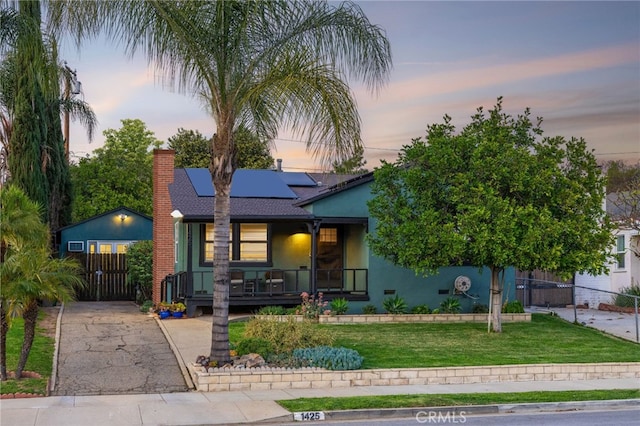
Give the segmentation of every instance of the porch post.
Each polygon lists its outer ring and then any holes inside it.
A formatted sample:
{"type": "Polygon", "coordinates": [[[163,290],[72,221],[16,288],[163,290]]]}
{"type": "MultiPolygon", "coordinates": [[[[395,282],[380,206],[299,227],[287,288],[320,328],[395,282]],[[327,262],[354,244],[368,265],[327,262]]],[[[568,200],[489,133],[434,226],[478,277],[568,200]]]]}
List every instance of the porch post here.
{"type": "Polygon", "coordinates": [[[188,222],[187,227],[187,274],[186,297],[190,297],[193,296],[193,269],[192,265],[193,247],[192,224],[188,222]]]}
{"type": "Polygon", "coordinates": [[[315,294],[317,290],[317,267],[316,263],[317,253],[317,235],[319,231],[320,225],[320,220],[316,220],[310,225],[311,237],[311,275],[310,290],[311,294],[315,294]]]}

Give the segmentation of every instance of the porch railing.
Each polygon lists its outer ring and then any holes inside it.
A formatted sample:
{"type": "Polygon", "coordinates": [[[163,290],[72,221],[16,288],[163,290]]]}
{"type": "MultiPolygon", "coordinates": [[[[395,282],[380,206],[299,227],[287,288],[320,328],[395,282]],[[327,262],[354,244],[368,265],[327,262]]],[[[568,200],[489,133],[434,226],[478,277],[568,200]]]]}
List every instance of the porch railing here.
{"type": "MultiPolygon", "coordinates": [[[[310,269],[277,269],[283,273],[282,279],[271,278],[271,273],[275,270],[245,270],[242,284],[238,282],[230,284],[230,298],[283,295],[290,294],[296,296],[303,292],[313,292],[312,286],[311,273],[310,269]]],[[[213,271],[195,271],[190,273],[182,272],[166,276],[161,285],[161,297],[163,301],[172,301],[185,300],[189,298],[205,298],[213,295],[213,271]]],[[[320,269],[316,271],[316,282],[315,291],[327,293],[337,293],[368,294],[368,270],[353,268],[334,270],[320,269]]]]}

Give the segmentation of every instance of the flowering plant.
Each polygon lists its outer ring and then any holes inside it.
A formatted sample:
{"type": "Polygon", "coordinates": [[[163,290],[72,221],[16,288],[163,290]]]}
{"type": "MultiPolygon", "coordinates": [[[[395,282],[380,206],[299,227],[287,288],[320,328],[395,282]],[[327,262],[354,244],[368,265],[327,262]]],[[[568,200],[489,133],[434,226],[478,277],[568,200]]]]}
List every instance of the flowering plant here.
{"type": "Polygon", "coordinates": [[[317,298],[306,292],[301,293],[302,302],[300,306],[296,309],[296,314],[301,315],[305,318],[310,319],[318,319],[320,315],[324,313],[328,303],[327,301],[323,301],[323,293],[321,292],[317,293],[317,298]]]}

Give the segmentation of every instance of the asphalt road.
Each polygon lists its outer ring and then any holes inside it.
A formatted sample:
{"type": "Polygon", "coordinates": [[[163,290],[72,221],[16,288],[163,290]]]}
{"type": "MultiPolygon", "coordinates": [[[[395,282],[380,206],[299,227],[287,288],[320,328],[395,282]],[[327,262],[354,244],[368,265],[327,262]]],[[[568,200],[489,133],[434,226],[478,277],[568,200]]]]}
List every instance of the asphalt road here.
{"type": "MultiPolygon", "coordinates": [[[[533,413],[520,413],[477,415],[472,416],[459,413],[432,411],[427,409],[414,418],[374,420],[370,419],[338,422],[318,422],[323,426],[357,425],[368,426],[412,426],[419,425],[448,424],[472,426],[600,426],[605,425],[628,426],[636,426],[640,417],[640,410],[620,409],[596,411],[547,412],[533,413]]],[[[281,424],[282,426],[299,424],[301,422],[281,424]]]]}
{"type": "Polygon", "coordinates": [[[154,318],[141,312],[133,302],[76,302],[65,306],[61,322],[56,386],[52,394],[60,396],[131,394],[184,392],[188,389],[175,356],[154,318]]]}

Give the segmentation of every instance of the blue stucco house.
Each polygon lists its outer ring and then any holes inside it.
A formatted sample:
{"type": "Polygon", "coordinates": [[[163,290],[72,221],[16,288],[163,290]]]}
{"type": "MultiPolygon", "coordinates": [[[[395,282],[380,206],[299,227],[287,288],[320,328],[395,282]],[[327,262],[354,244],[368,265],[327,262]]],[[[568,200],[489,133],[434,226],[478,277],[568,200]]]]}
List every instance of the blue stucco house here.
{"type": "MultiPolygon", "coordinates": [[[[231,190],[230,291],[229,306],[258,307],[268,305],[298,305],[302,291],[313,293],[322,292],[327,300],[340,296],[349,299],[350,313],[360,313],[365,305],[374,304],[381,313],[383,300],[393,295],[403,297],[410,307],[421,304],[436,308],[447,297],[458,297],[464,311],[469,312],[475,303],[488,304],[490,277],[490,270],[469,266],[445,267],[434,276],[422,277],[407,269],[396,266],[371,252],[367,243],[367,235],[375,231],[375,221],[369,217],[367,202],[371,197],[372,173],[361,175],[318,174],[272,170],[237,170],[233,176],[231,190]],[[465,292],[457,291],[453,284],[459,276],[468,277],[472,286],[465,292]]],[[[157,150],[154,165],[154,242],[155,246],[154,261],[154,301],[180,299],[186,302],[190,316],[194,314],[197,308],[211,306],[213,293],[213,209],[215,195],[208,169],[173,169],[173,151],[157,150]],[[173,256],[165,260],[170,251],[173,256]]],[[[505,273],[505,283],[513,286],[514,272],[510,270],[505,273]]]]}
{"type": "Polygon", "coordinates": [[[126,253],[128,246],[138,241],[153,239],[153,218],[135,211],[126,207],[120,207],[60,229],[57,233],[58,252],[62,258],[73,253],[100,253],[105,254],[126,253]]]}

